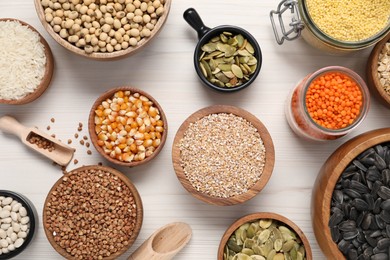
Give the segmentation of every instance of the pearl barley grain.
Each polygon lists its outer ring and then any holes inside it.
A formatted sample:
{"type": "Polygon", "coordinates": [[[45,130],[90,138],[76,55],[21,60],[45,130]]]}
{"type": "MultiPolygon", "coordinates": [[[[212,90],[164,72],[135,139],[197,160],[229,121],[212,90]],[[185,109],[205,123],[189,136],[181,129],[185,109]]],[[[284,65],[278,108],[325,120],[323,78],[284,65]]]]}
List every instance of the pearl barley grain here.
{"type": "Polygon", "coordinates": [[[179,147],[180,151],[180,163],[183,168],[185,176],[195,189],[210,196],[215,197],[227,198],[245,193],[258,181],[263,171],[265,163],[265,147],[258,131],[250,122],[243,118],[232,114],[219,113],[206,116],[191,124],[184,133],[184,137],[180,141],[179,147]]]}

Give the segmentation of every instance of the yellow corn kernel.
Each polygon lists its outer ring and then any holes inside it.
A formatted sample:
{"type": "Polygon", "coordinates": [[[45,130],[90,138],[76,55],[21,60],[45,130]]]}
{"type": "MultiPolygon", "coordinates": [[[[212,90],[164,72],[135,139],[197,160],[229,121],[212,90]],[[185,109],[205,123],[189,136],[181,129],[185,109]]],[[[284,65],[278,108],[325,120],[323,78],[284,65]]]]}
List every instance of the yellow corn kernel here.
{"type": "Polygon", "coordinates": [[[143,140],[135,140],[135,144],[138,146],[143,144],[143,140]]]}
{"type": "Polygon", "coordinates": [[[115,158],[116,156],[116,155],[115,151],[111,151],[109,155],[111,158],[115,158]]]}
{"type": "Polygon", "coordinates": [[[103,110],[98,109],[94,111],[96,112],[95,113],[98,117],[102,117],[103,115],[103,110]]]}
{"type": "Polygon", "coordinates": [[[132,143],[130,146],[130,151],[134,153],[138,152],[137,151],[137,147],[135,143],[132,143]]]}
{"type": "Polygon", "coordinates": [[[125,115],[131,118],[135,118],[137,116],[136,112],[132,111],[130,111],[125,114],[125,115]]]}
{"type": "Polygon", "coordinates": [[[146,155],[145,152],[141,152],[140,154],[139,152],[138,158],[140,161],[144,160],[146,155]]]}
{"type": "Polygon", "coordinates": [[[144,134],[144,139],[147,140],[151,139],[151,137],[149,133],[147,132],[145,133],[144,134]]]}
{"type": "Polygon", "coordinates": [[[156,139],[161,139],[161,133],[159,132],[155,132],[156,134],[156,139]]]}
{"type": "Polygon", "coordinates": [[[153,151],[147,150],[145,153],[146,158],[147,157],[150,157],[153,153],[153,151]]]}
{"type": "Polygon", "coordinates": [[[122,143],[117,146],[117,147],[122,150],[127,147],[127,144],[126,143],[122,143]]]}
{"type": "Polygon", "coordinates": [[[122,105],[124,103],[124,99],[122,97],[118,97],[116,101],[116,102],[119,106],[119,108],[121,104],[122,105]]]}
{"type": "Polygon", "coordinates": [[[148,112],[149,116],[154,117],[157,115],[157,109],[154,107],[150,107],[149,111],[148,112]]]}
{"type": "Polygon", "coordinates": [[[142,145],[138,145],[140,146],[137,146],[138,151],[142,152],[146,151],[145,147],[142,145]]]}
{"type": "Polygon", "coordinates": [[[106,141],[105,140],[104,145],[107,149],[112,150],[113,146],[111,143],[111,142],[106,141]]]}
{"type": "Polygon", "coordinates": [[[115,93],[115,96],[119,98],[123,98],[125,94],[124,93],[123,91],[119,91],[115,93]]]}
{"type": "Polygon", "coordinates": [[[134,139],[132,138],[127,138],[126,144],[129,146],[134,143],[134,139]]]}
{"type": "Polygon", "coordinates": [[[117,148],[116,146],[114,150],[116,154],[121,154],[122,153],[121,149],[117,146],[117,148]]]}
{"type": "Polygon", "coordinates": [[[161,140],[160,139],[157,139],[153,140],[153,147],[157,148],[160,144],[161,142],[161,140]]]}
{"type": "Polygon", "coordinates": [[[100,125],[96,125],[95,128],[95,133],[98,134],[102,131],[101,126],[100,125]]]}
{"type": "Polygon", "coordinates": [[[129,106],[125,103],[125,99],[123,104],[121,104],[120,109],[126,111],[126,110],[128,107],[129,106]]]}
{"type": "Polygon", "coordinates": [[[142,139],[143,141],[144,137],[144,134],[139,132],[134,135],[134,139],[138,140],[142,139]]]}
{"type": "Polygon", "coordinates": [[[161,126],[156,126],[155,128],[157,132],[161,132],[159,133],[163,132],[164,128],[161,126]]]}
{"type": "Polygon", "coordinates": [[[99,145],[100,147],[104,146],[104,141],[100,140],[97,140],[98,147],[99,145]]]}
{"type": "Polygon", "coordinates": [[[98,139],[104,141],[108,140],[108,139],[107,135],[106,135],[102,133],[101,133],[99,134],[98,135],[98,139]]]}
{"type": "Polygon", "coordinates": [[[158,120],[156,124],[158,125],[156,126],[163,126],[164,124],[162,120],[158,120]]]}
{"type": "Polygon", "coordinates": [[[149,140],[145,140],[143,143],[143,146],[147,148],[148,147],[152,146],[153,145],[153,141],[151,139],[147,139],[149,140]]]}
{"type": "Polygon", "coordinates": [[[130,125],[128,124],[126,124],[124,128],[124,129],[126,132],[130,132],[131,128],[132,129],[130,125]]]}
{"type": "Polygon", "coordinates": [[[110,109],[113,111],[119,111],[120,109],[120,105],[119,105],[116,103],[111,103],[110,105],[110,109]]]}
{"type": "Polygon", "coordinates": [[[105,116],[107,116],[111,114],[112,110],[110,108],[106,108],[103,112],[105,116]]]}
{"type": "Polygon", "coordinates": [[[146,130],[146,128],[144,124],[142,125],[138,128],[138,130],[140,133],[144,133],[146,130]]]}
{"type": "Polygon", "coordinates": [[[109,107],[109,103],[107,101],[103,101],[102,104],[102,105],[104,109],[108,109],[109,107]]]}
{"type": "Polygon", "coordinates": [[[149,117],[145,117],[147,118],[144,118],[144,122],[145,126],[150,126],[151,125],[151,121],[149,117]]]}

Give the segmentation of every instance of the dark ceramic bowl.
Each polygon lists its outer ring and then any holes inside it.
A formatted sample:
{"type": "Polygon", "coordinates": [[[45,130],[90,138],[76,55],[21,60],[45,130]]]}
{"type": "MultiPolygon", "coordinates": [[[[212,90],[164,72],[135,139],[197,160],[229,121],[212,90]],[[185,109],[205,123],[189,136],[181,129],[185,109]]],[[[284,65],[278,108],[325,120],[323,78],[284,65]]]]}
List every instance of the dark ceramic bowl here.
{"type": "Polygon", "coordinates": [[[19,202],[25,207],[27,211],[27,215],[30,219],[30,226],[29,231],[26,238],[25,239],[24,243],[18,248],[13,251],[10,252],[5,254],[1,254],[0,257],[1,260],[6,259],[10,259],[18,255],[27,248],[30,243],[32,240],[36,231],[37,226],[38,216],[37,212],[34,206],[31,201],[24,196],[18,193],[12,191],[4,190],[0,190],[0,196],[9,197],[10,197],[19,202]]]}
{"type": "Polygon", "coordinates": [[[195,49],[194,56],[194,63],[195,69],[199,77],[203,84],[212,89],[222,92],[234,92],[245,88],[249,86],[255,80],[259,73],[261,68],[262,62],[262,55],[260,47],[255,38],[247,31],[239,27],[228,25],[224,25],[220,26],[210,29],[209,27],[205,26],[202,20],[194,8],[189,8],[184,12],[183,17],[191,27],[197,31],[199,40],[195,49]],[[199,58],[202,53],[201,48],[204,44],[208,43],[212,38],[221,34],[223,32],[229,32],[233,34],[241,34],[253,47],[255,51],[254,55],[257,60],[257,66],[255,71],[250,77],[248,81],[241,85],[236,87],[226,88],[228,87],[220,87],[210,82],[203,74],[199,65],[199,58]]]}

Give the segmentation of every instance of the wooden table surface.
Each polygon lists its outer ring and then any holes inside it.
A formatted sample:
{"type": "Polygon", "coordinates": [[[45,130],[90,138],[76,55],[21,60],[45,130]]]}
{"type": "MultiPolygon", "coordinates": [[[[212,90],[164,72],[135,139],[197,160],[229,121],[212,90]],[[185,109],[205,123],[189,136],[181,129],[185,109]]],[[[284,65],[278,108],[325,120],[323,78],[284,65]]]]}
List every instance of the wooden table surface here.
{"type": "MultiPolygon", "coordinates": [[[[311,47],[302,38],[280,46],[276,44],[269,19],[269,11],[276,8],[278,0],[251,1],[217,0],[174,0],[168,20],[160,35],[147,47],[135,55],[118,61],[100,62],[86,59],[69,52],[58,44],[48,35],[39,21],[32,1],[22,0],[2,1],[0,3],[0,16],[20,19],[32,25],[45,37],[53,51],[55,62],[55,69],[51,85],[41,97],[32,103],[20,106],[0,105],[0,116],[7,114],[14,116],[25,125],[38,127],[45,130],[47,126],[51,126],[49,133],[54,133],[62,140],[73,139],[80,121],[84,126],[80,136],[87,135],[87,120],[89,111],[94,101],[102,92],[117,86],[127,85],[139,88],[153,95],[163,107],[168,118],[169,130],[167,142],[161,154],[147,165],[134,168],[114,167],[127,175],[139,190],[144,203],[144,222],[139,236],[134,245],[122,258],[129,256],[155,229],[174,221],[182,221],[190,224],[193,230],[193,237],[189,244],[175,259],[181,260],[216,259],[218,245],[223,233],[234,220],[249,213],[260,212],[274,212],[288,217],[302,229],[311,243],[314,259],[325,259],[315,240],[311,222],[310,207],[312,187],[320,167],[329,155],[344,142],[352,137],[369,130],[389,126],[390,111],[371,98],[371,109],[364,123],[347,137],[334,141],[318,143],[310,143],[299,138],[291,131],[285,119],[284,106],[286,97],[295,84],[306,75],[322,67],[336,65],[349,67],[365,77],[364,70],[370,49],[342,57],[329,55],[311,47]],[[256,115],[267,127],[274,141],[276,156],[274,172],[266,188],[253,199],[241,205],[222,207],[207,205],[189,195],[176,178],[171,159],[172,142],[178,128],[188,116],[199,109],[214,104],[225,104],[238,106],[256,115]],[[216,93],[206,88],[200,83],[194,70],[192,59],[198,36],[183,19],[182,14],[189,6],[197,9],[207,26],[212,27],[224,24],[233,24],[244,28],[253,34],[260,44],[263,55],[263,64],[259,76],[249,88],[234,94],[216,93]],[[55,118],[55,123],[50,122],[50,118],[55,118]]],[[[31,199],[39,213],[39,230],[31,244],[17,259],[61,259],[48,242],[44,234],[41,221],[43,204],[49,190],[62,173],[49,161],[28,149],[12,136],[0,133],[0,188],[19,192],[31,199]]],[[[74,141],[78,164],[70,163],[68,170],[84,165],[102,163],[109,165],[92,147],[92,155],[86,154],[87,148],[74,141]]]]}

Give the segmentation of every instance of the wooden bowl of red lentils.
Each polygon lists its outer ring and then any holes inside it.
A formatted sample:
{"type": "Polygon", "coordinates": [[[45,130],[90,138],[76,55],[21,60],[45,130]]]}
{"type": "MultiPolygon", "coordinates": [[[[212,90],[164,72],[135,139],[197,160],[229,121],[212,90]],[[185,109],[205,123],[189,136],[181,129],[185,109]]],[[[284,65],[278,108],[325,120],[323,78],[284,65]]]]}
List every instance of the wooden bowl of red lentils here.
{"type": "Polygon", "coordinates": [[[196,198],[210,204],[223,206],[242,203],[252,198],[264,188],[272,174],[275,157],[273,142],[269,132],[260,120],[250,113],[238,107],[223,105],[214,105],[197,111],[184,121],[177,132],[173,143],[172,154],[174,169],[179,180],[186,190],[196,198]]]}
{"type": "Polygon", "coordinates": [[[45,234],[53,248],[61,255],[67,259],[116,259],[130,248],[138,236],[143,220],[143,208],[141,199],[136,188],[126,176],[117,170],[108,167],[91,165],[93,166],[83,166],[65,174],[57,181],[49,192],[44,204],[43,215],[43,223],[45,234]]]}
{"type": "Polygon", "coordinates": [[[164,146],[167,136],[168,126],[166,117],[159,103],[149,94],[141,90],[131,87],[118,87],[110,90],[101,95],[94,103],[91,110],[88,123],[90,138],[97,151],[105,158],[114,164],[131,167],[140,165],[148,162],[157,156],[164,146]]]}
{"type": "Polygon", "coordinates": [[[367,63],[366,71],[367,75],[367,82],[370,89],[375,96],[385,105],[390,108],[390,31],[386,37],[376,44],[372,51],[367,63]]]}

